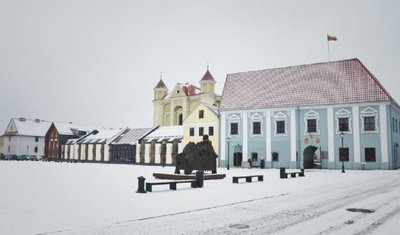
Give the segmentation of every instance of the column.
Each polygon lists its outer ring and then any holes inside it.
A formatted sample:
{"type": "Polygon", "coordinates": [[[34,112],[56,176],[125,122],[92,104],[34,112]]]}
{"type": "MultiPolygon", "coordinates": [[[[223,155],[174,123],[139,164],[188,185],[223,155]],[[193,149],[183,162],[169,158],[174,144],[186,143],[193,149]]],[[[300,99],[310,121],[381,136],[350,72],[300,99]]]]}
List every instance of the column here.
{"type": "Polygon", "coordinates": [[[243,129],[242,127],[243,135],[243,145],[242,152],[243,150],[242,166],[245,161],[246,163],[249,157],[248,156],[248,116],[247,111],[244,111],[242,117],[243,129]]]}
{"type": "Polygon", "coordinates": [[[167,143],[166,146],[166,164],[172,164],[172,155],[171,157],[172,151],[172,145],[174,144],[170,143],[167,143]]]}
{"type": "Polygon", "coordinates": [[[359,169],[361,165],[360,166],[361,161],[360,144],[360,124],[359,107],[353,104],[352,109],[353,129],[353,134],[354,154],[354,161],[353,168],[355,169],[359,169]]]}
{"type": "MultiPolygon", "coordinates": [[[[220,140],[219,138],[220,144],[219,153],[219,157],[221,161],[225,161],[226,157],[225,154],[226,156],[226,114],[222,112],[220,114],[220,140]]],[[[225,165],[223,162],[221,165],[225,165]]]]}
{"type": "Polygon", "coordinates": [[[296,109],[291,109],[290,112],[290,153],[291,151],[290,166],[291,168],[295,168],[297,165],[297,128],[299,128],[296,124],[296,109]]]}
{"type": "Polygon", "coordinates": [[[268,110],[266,112],[266,131],[265,129],[266,137],[266,163],[271,165],[270,166],[272,167],[272,146],[271,129],[271,112],[272,111],[268,110]]]}
{"type": "Polygon", "coordinates": [[[150,146],[151,148],[150,144],[151,145],[150,143],[146,143],[145,146],[145,162],[143,163],[150,163],[150,146]]]}
{"type": "Polygon", "coordinates": [[[334,120],[334,114],[333,107],[328,107],[327,110],[327,115],[328,135],[328,168],[335,168],[335,139],[334,120]]]}
{"type": "Polygon", "coordinates": [[[380,104],[379,107],[379,124],[380,124],[378,128],[380,133],[380,137],[381,157],[381,169],[387,169],[389,168],[388,159],[388,130],[387,119],[386,104],[380,104]]]}
{"type": "Polygon", "coordinates": [[[161,145],[162,144],[156,143],[155,146],[155,164],[157,164],[161,163],[160,153],[161,145]]]}

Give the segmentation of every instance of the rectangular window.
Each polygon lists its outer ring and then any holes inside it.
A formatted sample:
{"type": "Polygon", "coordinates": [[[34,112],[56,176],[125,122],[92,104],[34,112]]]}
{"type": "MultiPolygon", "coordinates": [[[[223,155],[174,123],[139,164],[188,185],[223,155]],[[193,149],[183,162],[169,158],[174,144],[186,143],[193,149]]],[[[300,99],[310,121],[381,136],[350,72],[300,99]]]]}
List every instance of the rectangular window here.
{"type": "Polygon", "coordinates": [[[210,126],[208,131],[208,135],[211,136],[215,135],[214,134],[214,128],[211,126],[210,126]]]}
{"type": "Polygon", "coordinates": [[[375,117],[364,117],[364,130],[367,131],[375,131],[375,117]]]}
{"type": "Polygon", "coordinates": [[[393,116],[392,120],[393,128],[393,132],[395,132],[395,125],[398,123],[396,122],[395,124],[395,120],[393,116]]]}
{"type": "Polygon", "coordinates": [[[199,136],[203,136],[204,134],[204,127],[199,127],[199,136]]]}
{"type": "Polygon", "coordinates": [[[38,147],[35,147],[34,149],[34,153],[38,153],[38,147]]]}
{"type": "Polygon", "coordinates": [[[195,131],[194,128],[190,128],[189,130],[189,134],[190,136],[194,136],[195,135],[194,132],[195,131]]]}
{"type": "Polygon", "coordinates": [[[342,161],[349,161],[349,148],[339,148],[339,160],[342,161]]]}
{"type": "Polygon", "coordinates": [[[365,161],[368,162],[375,162],[376,160],[375,148],[365,148],[365,161]]]}
{"type": "Polygon", "coordinates": [[[238,135],[238,123],[231,123],[230,126],[230,134],[233,135],[238,135]]]}
{"type": "Polygon", "coordinates": [[[199,110],[199,119],[203,119],[204,117],[204,110],[199,110]]]}
{"type": "Polygon", "coordinates": [[[37,135],[35,138],[35,142],[38,142],[39,141],[39,137],[37,135]]]}
{"type": "Polygon", "coordinates": [[[10,146],[8,146],[8,152],[10,152],[10,146]]]}
{"type": "Polygon", "coordinates": [[[285,121],[276,121],[276,128],[277,134],[285,134],[285,121]]]}
{"type": "Polygon", "coordinates": [[[11,136],[9,136],[9,142],[11,142],[11,136]]]}
{"type": "Polygon", "coordinates": [[[253,122],[253,133],[254,135],[258,135],[261,134],[261,122],[253,122]]]}
{"type": "Polygon", "coordinates": [[[344,132],[349,131],[349,118],[339,118],[339,130],[340,132],[344,132]]]}
{"type": "Polygon", "coordinates": [[[272,161],[279,161],[279,153],[277,152],[273,152],[272,155],[272,161]]]}
{"type": "Polygon", "coordinates": [[[316,133],[317,131],[317,120],[315,119],[308,119],[307,122],[307,129],[308,133],[316,133]]]}

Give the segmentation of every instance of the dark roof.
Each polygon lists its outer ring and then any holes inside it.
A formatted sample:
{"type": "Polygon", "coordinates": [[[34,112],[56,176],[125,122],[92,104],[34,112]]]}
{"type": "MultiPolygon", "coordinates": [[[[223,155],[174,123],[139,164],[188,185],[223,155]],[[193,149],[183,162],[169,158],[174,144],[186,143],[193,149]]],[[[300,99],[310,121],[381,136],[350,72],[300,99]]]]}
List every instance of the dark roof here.
{"type": "Polygon", "coordinates": [[[208,69],[202,78],[201,81],[215,81],[213,77],[209,71],[208,69]]]}
{"type": "Polygon", "coordinates": [[[158,89],[162,88],[163,89],[167,89],[166,85],[165,84],[161,78],[160,80],[154,89],[158,89]]]}
{"type": "Polygon", "coordinates": [[[143,138],[156,129],[154,128],[138,128],[134,129],[131,129],[121,135],[110,144],[114,145],[131,144],[131,145],[136,144],[136,142],[143,138]]]}
{"type": "Polygon", "coordinates": [[[222,97],[222,101],[220,107],[220,111],[242,110],[272,108],[318,105],[358,103],[369,102],[386,101],[393,100],[392,98],[379,82],[358,59],[351,59],[347,60],[303,65],[237,73],[227,75],[222,97]]]}

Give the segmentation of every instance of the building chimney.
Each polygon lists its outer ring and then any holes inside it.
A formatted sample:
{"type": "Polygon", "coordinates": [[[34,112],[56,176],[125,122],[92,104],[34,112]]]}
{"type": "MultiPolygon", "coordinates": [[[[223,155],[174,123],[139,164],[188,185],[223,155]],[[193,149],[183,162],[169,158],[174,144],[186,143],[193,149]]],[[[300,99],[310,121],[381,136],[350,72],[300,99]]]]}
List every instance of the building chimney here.
{"type": "Polygon", "coordinates": [[[26,121],[26,118],[21,117],[20,116],[19,121],[23,122],[26,121]]]}
{"type": "Polygon", "coordinates": [[[35,123],[40,123],[40,119],[35,119],[35,123]]]}

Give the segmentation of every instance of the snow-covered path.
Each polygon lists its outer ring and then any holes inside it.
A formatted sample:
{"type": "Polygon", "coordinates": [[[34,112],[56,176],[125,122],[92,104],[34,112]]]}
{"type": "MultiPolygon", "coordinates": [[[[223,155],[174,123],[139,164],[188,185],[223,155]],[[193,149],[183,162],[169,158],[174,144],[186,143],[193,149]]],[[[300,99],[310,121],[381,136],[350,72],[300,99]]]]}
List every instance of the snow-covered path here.
{"type": "Polygon", "coordinates": [[[246,233],[255,234],[366,234],[371,233],[382,234],[379,230],[381,226],[393,218],[399,222],[400,204],[400,183],[398,174],[394,177],[370,177],[363,185],[359,182],[347,183],[344,188],[341,183],[314,187],[299,191],[252,199],[235,203],[206,208],[170,215],[124,222],[89,231],[90,234],[131,234],[133,230],[138,234],[238,234],[246,233]],[[375,210],[375,213],[348,212],[346,208],[359,208],[375,210]]]}
{"type": "Polygon", "coordinates": [[[140,194],[136,193],[138,176],[145,176],[148,181],[156,181],[152,176],[152,172],[171,173],[175,170],[170,167],[100,164],[78,164],[43,162],[8,162],[0,161],[0,234],[150,234],[338,234],[390,234],[400,228],[400,171],[348,171],[344,174],[336,170],[308,170],[305,177],[289,179],[279,179],[279,170],[273,169],[218,169],[219,173],[227,174],[226,179],[205,181],[203,189],[192,189],[189,185],[178,185],[178,190],[172,191],[166,186],[155,187],[152,193],[140,194]],[[264,174],[264,182],[232,184],[232,175],[264,174]],[[374,213],[349,212],[347,208],[375,209],[374,213]]]}

